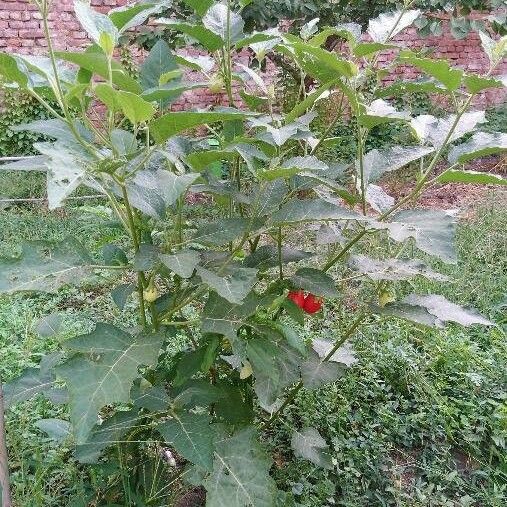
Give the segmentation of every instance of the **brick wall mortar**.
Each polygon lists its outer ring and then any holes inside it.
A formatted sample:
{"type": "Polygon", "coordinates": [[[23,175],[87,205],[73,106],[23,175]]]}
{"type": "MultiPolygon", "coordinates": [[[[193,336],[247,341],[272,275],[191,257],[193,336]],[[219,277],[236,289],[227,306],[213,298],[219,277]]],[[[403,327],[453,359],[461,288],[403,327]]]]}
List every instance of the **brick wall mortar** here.
{"type": "MultiPolygon", "coordinates": [[[[40,16],[34,5],[25,0],[0,0],[0,51],[37,55],[45,55],[47,50],[42,29],[40,16]]],[[[413,48],[426,47],[432,49],[435,56],[447,59],[455,66],[474,72],[486,72],[488,65],[488,59],[481,49],[480,40],[477,34],[472,32],[463,40],[457,40],[452,37],[444,20],[444,35],[436,37],[420,38],[413,27],[402,32],[397,39],[413,48]]],[[[79,50],[88,44],[86,35],[75,18],[73,12],[73,0],[53,0],[53,6],[49,21],[53,36],[55,47],[59,49],[79,50]]],[[[175,110],[180,110],[190,107],[203,107],[212,104],[222,104],[226,101],[223,94],[212,94],[206,89],[198,89],[184,94],[180,100],[172,106],[175,110]]],[[[507,93],[504,89],[488,89],[477,98],[476,106],[491,106],[505,101],[507,93]]],[[[402,76],[409,79],[419,77],[417,71],[409,66],[397,67],[385,82],[390,82],[402,76]]],[[[105,12],[114,7],[127,4],[129,0],[92,0],[92,6],[105,12]]],[[[498,75],[507,75],[507,61],[504,61],[494,72],[498,75]]],[[[379,61],[386,64],[392,60],[394,54],[386,52],[381,55],[379,61]]],[[[244,51],[235,59],[245,64],[248,60],[248,53],[244,51]]],[[[276,69],[272,65],[267,67],[270,77],[274,75],[276,69]]],[[[200,78],[193,73],[188,78],[197,80],[200,78]]],[[[188,50],[188,54],[195,54],[195,50],[188,50]]]]}

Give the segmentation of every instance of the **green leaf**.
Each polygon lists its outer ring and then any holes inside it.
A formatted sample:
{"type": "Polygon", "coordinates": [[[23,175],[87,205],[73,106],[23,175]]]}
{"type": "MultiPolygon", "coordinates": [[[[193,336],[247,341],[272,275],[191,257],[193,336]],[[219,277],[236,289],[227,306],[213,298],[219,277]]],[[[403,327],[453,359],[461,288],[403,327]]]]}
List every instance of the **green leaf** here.
{"type": "Polygon", "coordinates": [[[156,219],[164,219],[167,206],[172,206],[186,191],[191,184],[200,176],[198,173],[192,173],[177,175],[167,170],[163,169],[152,170],[148,169],[136,172],[134,179],[127,181],[127,190],[129,198],[133,206],[150,216],[156,219]]]}
{"type": "Polygon", "coordinates": [[[279,329],[263,326],[256,329],[262,337],[249,340],[246,347],[246,355],[251,364],[255,380],[254,389],[261,407],[269,412],[282,394],[284,388],[299,380],[299,366],[302,359],[300,353],[286,342],[285,337],[279,329]]]}
{"type": "Polygon", "coordinates": [[[152,48],[148,56],[141,65],[140,68],[139,82],[143,90],[160,87],[160,79],[165,73],[179,69],[175,59],[175,58],[168,44],[164,40],[160,39],[152,48]]]}
{"type": "Polygon", "coordinates": [[[172,413],[172,418],[158,425],[157,429],[161,434],[166,442],[172,445],[178,453],[191,462],[207,470],[212,470],[213,464],[213,444],[214,434],[210,416],[206,414],[184,413],[172,413]]]}
{"type": "Polygon", "coordinates": [[[136,290],[136,284],[120,284],[111,291],[111,296],[114,302],[119,309],[123,310],[127,301],[128,297],[136,290]]]}
{"type": "Polygon", "coordinates": [[[173,406],[177,409],[185,407],[189,409],[197,407],[206,407],[214,403],[225,396],[225,393],[217,386],[209,383],[209,380],[205,379],[192,379],[176,389],[174,393],[173,406]]]}
{"type": "Polygon", "coordinates": [[[303,200],[297,199],[292,199],[282,206],[280,210],[271,215],[270,221],[275,224],[282,223],[292,223],[310,221],[335,220],[365,220],[362,216],[355,212],[321,199],[307,199],[303,200]]]}
{"type": "MultiPolygon", "coordinates": [[[[346,342],[337,349],[327,361],[341,363],[349,368],[358,362],[354,349],[350,343],[346,342]]],[[[335,346],[335,343],[329,340],[321,339],[316,338],[312,342],[312,349],[318,354],[321,359],[325,359],[335,346]]]]}
{"type": "Polygon", "coordinates": [[[158,250],[156,246],[151,243],[141,243],[138,250],[135,254],[133,266],[136,271],[146,271],[150,270],[154,268],[158,261],[158,250]]]}
{"type": "Polygon", "coordinates": [[[82,245],[73,238],[69,238],[58,244],[52,244],[45,242],[28,242],[23,244],[20,257],[0,258],[0,293],[12,293],[22,291],[56,292],[61,286],[72,283],[77,283],[92,272],[90,267],[93,263],[92,259],[82,245]]]}
{"type": "Polygon", "coordinates": [[[233,160],[237,155],[234,151],[216,150],[208,150],[204,151],[199,151],[188,154],[186,158],[187,163],[191,166],[193,170],[200,171],[204,170],[211,164],[218,161],[227,160],[233,160]]]}
{"type": "Polygon", "coordinates": [[[410,120],[410,113],[403,111],[398,111],[388,103],[382,99],[376,99],[368,106],[363,109],[360,113],[358,120],[360,124],[370,129],[381,124],[397,121],[403,121],[410,120]]]}
{"type": "Polygon", "coordinates": [[[56,335],[60,332],[63,322],[63,316],[58,313],[53,313],[43,317],[37,321],[34,326],[34,329],[38,335],[44,338],[48,338],[56,335]]]}
{"type": "Polygon", "coordinates": [[[396,241],[402,242],[410,238],[414,238],[416,244],[419,249],[430,255],[436,256],[446,263],[455,264],[457,261],[457,257],[454,242],[456,230],[456,220],[453,216],[443,211],[425,210],[405,210],[394,215],[391,222],[379,225],[380,228],[386,228],[391,238],[396,241]]]}
{"type": "Polygon", "coordinates": [[[178,275],[183,278],[188,278],[192,277],[194,271],[200,259],[199,253],[194,250],[183,250],[171,255],[165,254],[158,255],[160,259],[165,266],[178,275]]]}
{"type": "Polygon", "coordinates": [[[124,130],[118,129],[114,129],[111,133],[111,142],[114,148],[118,151],[119,155],[128,155],[137,151],[138,147],[136,138],[133,133],[124,130]]]}
{"type": "Polygon", "coordinates": [[[195,11],[198,15],[202,17],[214,3],[214,0],[184,0],[185,3],[195,10],[195,11]]]}
{"type": "Polygon", "coordinates": [[[469,170],[470,171],[462,170],[452,170],[450,169],[445,171],[438,177],[437,181],[440,183],[464,183],[490,185],[507,185],[507,179],[503,178],[499,175],[469,170]]]}
{"type": "Polygon", "coordinates": [[[76,446],[75,456],[80,463],[87,464],[92,464],[97,463],[103,451],[108,447],[117,443],[132,429],[142,420],[142,416],[139,416],[136,410],[118,412],[106,420],[100,425],[95,426],[87,437],[86,441],[76,446]]]}
{"type": "Polygon", "coordinates": [[[70,393],[71,420],[74,427],[77,444],[84,444],[97,421],[99,410],[105,406],[114,403],[125,403],[129,401],[133,381],[139,376],[138,369],[141,365],[151,365],[156,362],[163,338],[162,334],[146,334],[132,335],[110,324],[98,323],[91,333],[74,338],[65,342],[65,347],[74,352],[79,352],[57,368],[57,372],[65,381],[70,393]]]}
{"type": "Polygon", "coordinates": [[[334,468],[332,461],[332,457],[329,453],[329,447],[316,429],[311,427],[307,427],[300,431],[294,431],[291,440],[291,446],[295,456],[309,461],[319,467],[330,470],[334,468]]]}
{"type": "Polygon", "coordinates": [[[6,410],[18,403],[26,401],[41,393],[51,400],[51,392],[54,391],[55,375],[53,371],[54,366],[62,359],[62,355],[55,353],[43,357],[38,368],[28,368],[23,371],[21,375],[17,377],[3,386],[4,402],[6,410]]]}
{"type": "Polygon", "coordinates": [[[369,20],[368,33],[374,42],[384,43],[393,38],[404,29],[413,24],[416,19],[420,16],[421,12],[420,10],[409,10],[401,11],[400,10],[393,12],[380,14],[377,18],[369,20]]]}
{"type": "Polygon", "coordinates": [[[285,122],[290,123],[296,120],[300,116],[304,114],[311,108],[312,108],[316,101],[318,101],[326,91],[333,87],[336,83],[337,79],[333,79],[323,84],[317,89],[311,93],[303,100],[297,103],[294,107],[285,117],[285,122]]]}
{"type": "Polygon", "coordinates": [[[356,75],[358,71],[357,66],[353,63],[341,58],[336,54],[310,44],[302,42],[292,41],[289,46],[279,46],[286,56],[294,58],[303,70],[323,83],[333,80],[340,76],[351,78],[356,75]]]}
{"type": "Polygon", "coordinates": [[[434,78],[444,85],[449,91],[456,91],[461,85],[463,74],[463,70],[451,67],[447,61],[430,58],[419,57],[411,51],[402,51],[399,56],[399,60],[404,64],[408,63],[434,78]]]}
{"type": "Polygon", "coordinates": [[[156,22],[168,28],[167,29],[175,30],[184,33],[197,41],[209,51],[211,52],[216,51],[225,45],[223,39],[204,26],[200,25],[196,25],[179,20],[164,18],[160,18],[156,22]]]}
{"type": "Polygon", "coordinates": [[[498,79],[485,77],[477,75],[465,75],[464,82],[468,91],[473,94],[477,94],[484,90],[492,88],[504,88],[504,83],[498,79]]]}
{"type": "Polygon", "coordinates": [[[246,118],[246,113],[238,111],[230,112],[223,112],[216,111],[212,112],[171,112],[155,120],[150,123],[150,131],[157,143],[163,143],[169,138],[179,133],[194,127],[202,125],[231,120],[240,120],[246,118]]]}
{"type": "MultiPolygon", "coordinates": [[[[32,122],[10,126],[11,130],[18,132],[23,131],[27,131],[52,137],[71,147],[79,144],[67,122],[57,118],[53,119],[37,120],[32,122]]],[[[93,142],[93,135],[81,122],[77,120],[73,122],[74,127],[85,140],[89,142],[93,142]]]]}
{"type": "Polygon", "coordinates": [[[123,113],[133,124],[137,124],[149,121],[153,116],[155,112],[155,107],[136,94],[125,91],[117,91],[116,96],[123,113]]]}
{"type": "MultiPolygon", "coordinates": [[[[244,263],[245,267],[256,268],[260,271],[265,271],[271,268],[278,266],[279,259],[278,254],[278,249],[272,245],[264,245],[257,248],[254,253],[245,258],[244,263]]],[[[312,253],[293,249],[289,247],[282,247],[282,262],[286,264],[294,262],[299,262],[311,258],[314,254],[312,253]]]]}
{"type": "MultiPolygon", "coordinates": [[[[84,52],[56,52],[57,58],[73,63],[107,80],[109,72],[106,55],[100,52],[88,50],[84,52]]],[[[117,62],[113,60],[111,65],[112,67],[112,78],[113,82],[119,89],[135,93],[141,93],[141,88],[135,79],[129,76],[128,72],[117,62]]]]}
{"type": "Polygon", "coordinates": [[[47,188],[48,206],[51,211],[62,206],[66,198],[70,196],[82,183],[86,182],[87,160],[83,160],[75,151],[61,142],[61,140],[54,143],[35,143],[34,147],[46,157],[45,162],[47,169],[47,188]]]}
{"type": "Polygon", "coordinates": [[[451,130],[456,122],[456,115],[451,115],[444,118],[436,118],[430,115],[422,115],[412,119],[410,123],[412,128],[422,144],[428,143],[436,148],[440,148],[446,140],[449,144],[475,129],[477,125],[486,121],[484,111],[476,111],[463,114],[454,128],[451,134],[451,130]]]}
{"type": "Polygon", "coordinates": [[[109,36],[114,47],[117,44],[119,35],[118,30],[112,21],[107,15],[97,12],[90,8],[89,4],[83,0],[74,0],[74,10],[77,18],[80,23],[89,36],[95,43],[100,45],[102,35],[105,34],[109,36]]]}
{"type": "Polygon", "coordinates": [[[251,290],[257,281],[257,269],[242,267],[229,266],[219,274],[197,265],[196,272],[203,282],[213,289],[222,297],[231,303],[236,304],[240,304],[251,290]]]}
{"type": "Polygon", "coordinates": [[[240,305],[231,304],[213,291],[209,295],[208,300],[203,310],[203,317],[201,331],[204,333],[214,333],[226,336],[233,341],[236,336],[236,332],[248,318],[256,313],[257,309],[263,306],[269,306],[275,297],[263,297],[253,292],[248,295],[240,305]]]}
{"type": "MultiPolygon", "coordinates": [[[[378,181],[384,173],[397,170],[435,151],[431,147],[412,146],[405,147],[401,146],[394,146],[383,150],[373,149],[366,154],[363,159],[363,167],[365,183],[378,181]]],[[[355,166],[359,169],[358,161],[355,166]]]]}
{"type": "Polygon", "coordinates": [[[361,25],[354,23],[341,23],[333,27],[324,27],[320,32],[310,39],[309,44],[316,46],[321,46],[326,43],[329,37],[336,36],[346,40],[350,45],[355,47],[355,45],[361,38],[361,25]]]}
{"type": "Polygon", "coordinates": [[[479,35],[481,40],[482,46],[490,61],[492,65],[497,65],[507,54],[507,37],[505,35],[498,40],[492,39],[487,33],[483,31],[479,31],[479,35]]]}
{"type": "Polygon", "coordinates": [[[151,385],[142,379],[139,383],[135,383],[131,391],[131,397],[133,406],[137,408],[142,408],[154,412],[166,412],[170,403],[170,399],[166,391],[164,386],[158,385],[151,385]]]}
{"type": "Polygon", "coordinates": [[[193,241],[207,245],[211,245],[220,246],[233,241],[243,235],[256,230],[262,226],[264,220],[258,219],[234,218],[223,219],[203,225],[198,230],[193,238],[193,241]]]}
{"type": "Polygon", "coordinates": [[[216,3],[208,9],[202,20],[203,25],[209,30],[220,37],[224,41],[228,40],[233,43],[239,40],[243,37],[244,22],[241,16],[231,10],[228,13],[228,6],[222,3],[216,3]]]}
{"type": "Polygon", "coordinates": [[[302,268],[297,270],[295,274],[291,277],[291,281],[296,288],[305,290],[317,296],[333,298],[339,297],[340,293],[336,289],[334,281],[329,275],[322,271],[314,268],[302,268]]]}
{"type": "Polygon", "coordinates": [[[128,259],[123,249],[112,243],[104,245],[102,249],[102,253],[104,260],[104,264],[110,266],[123,266],[128,265],[128,259]]]}
{"type": "Polygon", "coordinates": [[[304,387],[311,390],[319,389],[321,387],[326,384],[332,383],[342,376],[343,376],[346,370],[346,365],[342,363],[323,361],[315,351],[311,350],[308,355],[308,359],[301,364],[301,374],[304,387]]]}
{"type": "MultiPolygon", "coordinates": [[[[457,162],[462,164],[478,158],[507,151],[507,134],[499,132],[490,133],[478,132],[471,137],[467,142],[452,148],[448,156],[449,162],[453,164],[457,162]]],[[[439,177],[446,179],[445,175],[447,171],[439,177]]],[[[483,175],[488,176],[496,177],[494,175],[483,175]]]]}
{"type": "Polygon", "coordinates": [[[43,419],[39,420],[34,423],[37,428],[46,433],[49,438],[54,441],[58,444],[61,444],[71,437],[72,434],[71,429],[71,425],[68,421],[52,418],[47,419],[43,419]]]}
{"type": "Polygon", "coordinates": [[[407,296],[400,302],[390,303],[383,307],[373,307],[373,311],[380,314],[397,317],[412,321],[423,325],[442,328],[448,322],[453,322],[465,326],[477,324],[488,326],[494,326],[495,324],[482,316],[474,309],[462,307],[449,301],[443,296],[434,294],[426,295],[411,294],[407,296]]]}
{"type": "Polygon", "coordinates": [[[132,5],[127,5],[115,8],[108,12],[108,16],[117,28],[120,34],[131,28],[136,27],[144,23],[151,15],[159,13],[168,7],[168,2],[164,0],[156,1],[151,2],[139,2],[132,5]]]}
{"type": "Polygon", "coordinates": [[[18,63],[15,58],[5,53],[0,53],[0,75],[5,83],[15,83],[23,88],[27,87],[28,83],[28,78],[26,74],[19,69],[18,63]]]}
{"type": "Polygon", "coordinates": [[[353,50],[353,54],[358,57],[363,57],[380,52],[380,51],[384,51],[396,48],[397,46],[390,44],[385,44],[377,42],[363,42],[355,46],[353,50]]]}
{"type": "Polygon", "coordinates": [[[407,260],[394,258],[390,259],[375,259],[362,255],[354,255],[350,257],[348,264],[351,269],[367,276],[371,279],[376,281],[383,280],[397,281],[410,279],[416,276],[422,276],[428,279],[440,281],[447,281],[448,277],[434,271],[421,261],[417,259],[409,259],[407,260]]]}
{"type": "Polygon", "coordinates": [[[206,503],[207,507],[244,507],[248,506],[263,507],[270,507],[274,505],[277,491],[275,483],[268,473],[273,463],[260,446],[255,430],[251,428],[246,428],[229,437],[225,437],[216,441],[214,457],[213,470],[203,483],[207,493],[206,503]]]}

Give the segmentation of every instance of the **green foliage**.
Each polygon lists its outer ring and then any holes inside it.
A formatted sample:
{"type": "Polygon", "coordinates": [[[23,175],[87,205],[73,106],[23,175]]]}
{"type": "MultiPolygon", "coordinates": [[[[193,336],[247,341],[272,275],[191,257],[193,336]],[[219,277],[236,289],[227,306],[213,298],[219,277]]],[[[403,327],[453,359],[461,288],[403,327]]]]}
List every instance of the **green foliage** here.
{"type": "MultiPolygon", "coordinates": [[[[154,45],[136,77],[113,58],[120,33],[145,21],[148,12],[159,12],[160,5],[141,3],[103,15],[77,1],[76,16],[94,43],[85,52],[53,52],[49,38],[50,58],[33,59],[19,55],[2,55],[0,68],[3,78],[38,97],[51,96],[62,108],[57,118],[32,122],[17,128],[48,135],[55,140],[36,144],[40,157],[7,166],[7,170],[46,170],[49,208],[59,208],[82,185],[101,193],[109,205],[102,211],[126,232],[124,249],[104,238],[101,264],[75,239],[24,245],[20,254],[0,256],[0,293],[57,291],[110,277],[115,282],[110,295],[122,312],[134,291],[137,326],[118,325],[105,318],[63,344],[63,353],[49,370],[44,362],[6,385],[11,401],[26,401],[28,393],[50,395],[56,381],[65,385],[59,396],[68,399],[70,432],[62,434],[65,423],[41,422],[51,435],[71,444],[80,460],[89,463],[118,451],[136,471],[154,458],[148,442],[173,450],[188,463],[189,484],[205,487],[207,506],[276,505],[293,501],[289,492],[280,491],[269,472],[273,463],[260,441],[301,390],[315,391],[339,379],[357,361],[348,341],[366,319],[406,319],[420,326],[444,328],[446,324],[495,326],[493,321],[438,294],[407,291],[406,297],[386,298],[390,282],[424,274],[445,282],[447,277],[422,267],[414,257],[416,250],[446,264],[457,264],[454,215],[436,210],[404,209],[435,183],[433,171],[457,140],[478,130],[486,113],[468,111],[477,91],[489,82],[467,82],[463,73],[445,63],[413,55],[398,47],[397,66],[409,60],[439,84],[434,90],[451,98],[456,110],[440,117],[399,109],[382,97],[382,69],[374,55],[392,45],[393,37],[412,24],[420,12],[406,7],[368,21],[368,31],[376,44],[368,49],[369,62],[363,67],[357,25],[338,30],[349,50],[340,56],[321,47],[326,38],[312,21],[302,27],[301,37],[274,32],[246,35],[241,13],[219,2],[183,22],[172,18],[160,22],[191,37],[211,55],[226,92],[230,106],[201,111],[166,111],[170,103],[195,84],[183,82],[181,67],[190,61],[176,58],[164,41],[154,45]],[[333,123],[319,135],[313,130],[317,103],[306,95],[306,79],[347,100],[355,129],[355,160],[326,163],[319,158],[319,148],[329,142],[333,123]],[[259,55],[271,51],[290,59],[301,77],[301,95],[288,115],[275,113],[275,91],[252,68],[234,66],[233,50],[260,44],[259,55]],[[320,310],[324,301],[340,300],[349,289],[356,291],[353,316],[333,341],[304,341],[296,326],[320,310]],[[347,255],[367,241],[376,241],[391,276],[375,276],[369,269],[351,277],[347,255]],[[411,192],[397,201],[374,183],[384,174],[416,162],[421,166],[411,192]],[[369,150],[367,140],[372,130],[400,124],[411,133],[407,143],[369,150]],[[300,227],[326,228],[327,251],[312,234],[307,253],[288,248],[300,227]],[[186,195],[199,190],[210,196],[208,215],[196,222],[185,206],[186,195]],[[239,109],[233,91],[234,81],[247,90],[252,81],[264,96],[261,104],[251,100],[251,110],[239,109]],[[108,110],[100,122],[92,119],[89,107],[99,99],[108,110]],[[292,291],[307,291],[304,303],[286,304],[292,291]],[[229,164],[226,178],[212,169],[217,161],[229,164]],[[183,348],[178,336],[183,329],[190,342],[183,348]],[[133,133],[121,129],[129,120],[133,133]],[[79,103],[79,115],[69,104],[79,103]],[[211,140],[218,148],[212,157],[211,140]]],[[[291,438],[296,456],[334,471],[335,464],[324,455],[329,447],[315,427],[308,425],[291,438]]],[[[144,483],[124,478],[121,503],[152,502],[144,483]]],[[[472,154],[504,151],[502,135],[473,135],[472,154]]],[[[493,71],[505,52],[505,41],[482,38],[493,71]]],[[[470,172],[454,169],[466,149],[454,146],[446,176],[470,178],[470,172]]],[[[334,123],[345,116],[340,109],[334,123]]]]}
{"type": "Polygon", "coordinates": [[[48,112],[39,102],[24,91],[14,89],[2,88],[1,92],[2,96],[2,109],[0,113],[0,157],[32,155],[36,153],[33,143],[48,139],[44,135],[31,133],[24,131],[13,131],[11,127],[19,124],[28,123],[34,120],[45,119],[51,117],[48,112]]]}

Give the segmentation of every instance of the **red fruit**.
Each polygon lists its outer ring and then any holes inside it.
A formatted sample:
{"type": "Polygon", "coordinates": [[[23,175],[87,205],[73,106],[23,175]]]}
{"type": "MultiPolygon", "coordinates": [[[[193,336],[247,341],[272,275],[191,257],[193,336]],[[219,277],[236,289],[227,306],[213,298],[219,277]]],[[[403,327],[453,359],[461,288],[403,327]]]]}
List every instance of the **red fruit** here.
{"type": "Polygon", "coordinates": [[[293,291],[289,292],[287,297],[295,303],[298,307],[303,308],[305,303],[305,299],[304,292],[301,290],[297,291],[293,291]]]}
{"type": "Polygon", "coordinates": [[[321,310],[323,302],[322,298],[317,297],[314,295],[310,293],[305,297],[303,308],[306,313],[312,314],[316,313],[321,310]]]}

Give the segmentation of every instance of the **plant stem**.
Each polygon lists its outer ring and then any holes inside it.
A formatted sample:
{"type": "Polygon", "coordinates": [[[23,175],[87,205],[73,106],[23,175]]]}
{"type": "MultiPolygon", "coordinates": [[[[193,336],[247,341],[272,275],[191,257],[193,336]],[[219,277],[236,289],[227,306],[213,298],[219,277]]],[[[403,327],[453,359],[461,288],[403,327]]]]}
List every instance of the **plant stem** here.
{"type": "Polygon", "coordinates": [[[0,378],[0,485],[1,487],[0,496],[2,500],[1,507],[12,507],[12,501],[10,487],[10,482],[8,464],[8,458],[6,440],[5,422],[4,415],[4,403],[2,383],[0,378]]]}
{"type": "Polygon", "coordinates": [[[283,275],[283,264],[282,243],[282,227],[280,226],[278,227],[277,244],[278,261],[279,269],[279,276],[280,280],[283,280],[284,276],[283,275]]]}
{"type": "Polygon", "coordinates": [[[367,214],[366,205],[366,186],[364,170],[364,159],[365,137],[363,134],[362,129],[360,125],[358,125],[357,136],[358,134],[358,152],[359,170],[361,186],[361,199],[363,216],[367,214]]]}

